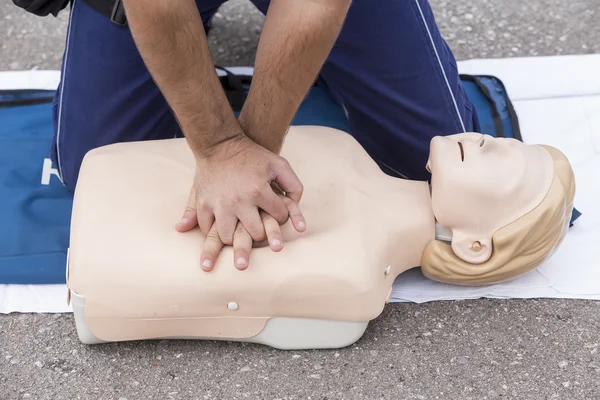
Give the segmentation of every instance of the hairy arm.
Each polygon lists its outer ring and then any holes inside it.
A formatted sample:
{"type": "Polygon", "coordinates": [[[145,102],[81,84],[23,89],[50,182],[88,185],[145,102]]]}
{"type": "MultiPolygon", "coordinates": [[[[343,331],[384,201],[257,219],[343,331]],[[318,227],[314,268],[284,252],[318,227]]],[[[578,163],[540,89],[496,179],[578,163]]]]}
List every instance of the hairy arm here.
{"type": "Polygon", "coordinates": [[[207,155],[212,147],[242,133],[240,126],[231,109],[214,68],[201,18],[194,0],[180,0],[176,2],[168,0],[123,0],[131,32],[142,57],[153,78],[173,110],[186,138],[196,156],[201,157],[207,155]]]}
{"type": "Polygon", "coordinates": [[[350,5],[351,0],[271,0],[257,51],[253,81],[248,97],[240,114],[239,121],[245,133],[257,143],[276,153],[280,151],[287,130],[297,110],[312,84],[337,39],[350,5]]]}

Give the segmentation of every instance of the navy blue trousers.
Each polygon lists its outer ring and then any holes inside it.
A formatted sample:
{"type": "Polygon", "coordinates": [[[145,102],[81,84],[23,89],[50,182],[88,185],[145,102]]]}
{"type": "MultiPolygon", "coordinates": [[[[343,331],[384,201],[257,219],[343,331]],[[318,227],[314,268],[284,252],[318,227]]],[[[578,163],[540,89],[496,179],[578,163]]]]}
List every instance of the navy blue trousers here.
{"type": "MultiPolygon", "coordinates": [[[[429,179],[425,166],[431,137],[445,135],[480,129],[476,113],[461,85],[454,56],[441,35],[427,0],[376,1],[372,0],[354,0],[342,30],[318,77],[318,82],[335,101],[345,108],[351,133],[386,173],[411,179],[429,179]]],[[[50,155],[64,184],[74,189],[84,154],[93,148],[117,142],[172,138],[180,134],[180,129],[172,112],[145,66],[127,27],[117,26],[80,0],[75,0],[71,12],[63,60],[61,81],[54,102],[54,120],[55,136],[50,155]]],[[[208,23],[224,0],[196,0],[204,23],[208,23]]],[[[270,0],[252,0],[258,8],[265,14],[270,0]]]]}

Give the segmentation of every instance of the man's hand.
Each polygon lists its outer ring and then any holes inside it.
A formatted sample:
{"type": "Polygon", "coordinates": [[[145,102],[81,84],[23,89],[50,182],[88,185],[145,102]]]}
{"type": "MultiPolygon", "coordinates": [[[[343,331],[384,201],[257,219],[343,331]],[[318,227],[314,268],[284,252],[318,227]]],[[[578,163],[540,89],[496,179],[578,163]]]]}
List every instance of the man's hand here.
{"type": "MultiPolygon", "coordinates": [[[[228,102],[215,70],[197,6],[194,0],[181,0],[175,4],[168,0],[123,0],[133,38],[150,73],[176,115],[179,124],[197,160],[197,170],[187,210],[177,229],[184,232],[199,224],[203,233],[207,234],[214,221],[220,239],[226,244],[232,244],[234,232],[239,221],[254,240],[265,240],[265,228],[259,214],[261,209],[272,215],[280,225],[290,218],[285,203],[273,192],[269,183],[276,182],[296,204],[301,199],[302,185],[286,161],[277,155],[265,149],[263,143],[251,140],[245,135],[228,102]]],[[[293,222],[296,229],[303,231],[304,222],[300,213],[293,222]]],[[[279,135],[282,139],[285,131],[280,131],[279,135]]]]}
{"type": "MultiPolygon", "coordinates": [[[[233,261],[236,269],[241,270],[245,270],[249,265],[250,255],[253,245],[253,238],[239,221],[234,232],[233,243],[234,254],[233,261]]],[[[225,244],[222,241],[218,234],[216,224],[213,224],[208,232],[201,257],[201,266],[204,271],[211,271],[214,267],[215,261],[225,244]]],[[[283,240],[278,222],[271,216],[261,211],[260,216],[264,225],[268,242],[271,249],[276,252],[282,251],[283,245],[283,240]]],[[[280,198],[284,201],[290,213],[292,221],[298,221],[301,215],[298,205],[289,198],[279,194],[280,198]]]]}
{"type": "MultiPolygon", "coordinates": [[[[279,226],[285,224],[290,217],[297,232],[304,232],[306,224],[298,206],[302,196],[303,186],[287,161],[283,158],[267,150],[242,134],[210,148],[203,157],[198,157],[196,174],[187,207],[176,229],[182,232],[188,231],[198,225],[203,233],[214,243],[216,234],[222,244],[231,245],[240,240],[244,243],[260,242],[269,239],[269,244],[274,251],[279,251],[283,244],[279,226]],[[277,185],[285,192],[285,196],[278,195],[271,185],[277,185]]],[[[211,269],[214,265],[217,255],[214,250],[208,252],[201,262],[204,269],[211,269]]],[[[236,260],[236,266],[246,268],[249,257],[240,255],[236,260]]]]}

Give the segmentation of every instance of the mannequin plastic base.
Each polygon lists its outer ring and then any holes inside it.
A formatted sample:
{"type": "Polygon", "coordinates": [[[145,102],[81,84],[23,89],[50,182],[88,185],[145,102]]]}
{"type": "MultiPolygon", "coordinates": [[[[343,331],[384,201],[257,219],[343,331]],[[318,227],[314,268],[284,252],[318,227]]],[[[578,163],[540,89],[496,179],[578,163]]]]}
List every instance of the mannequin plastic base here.
{"type": "MultiPolygon", "coordinates": [[[[269,320],[262,331],[253,337],[245,339],[232,338],[186,337],[150,338],[154,339],[211,340],[257,343],[284,350],[329,349],[342,348],[351,345],[360,339],[364,333],[369,322],[356,322],[297,318],[276,317],[269,320]]],[[[71,298],[77,331],[80,341],[85,344],[99,344],[108,342],[96,337],[89,328],[85,316],[85,298],[71,291],[71,298]]]]}

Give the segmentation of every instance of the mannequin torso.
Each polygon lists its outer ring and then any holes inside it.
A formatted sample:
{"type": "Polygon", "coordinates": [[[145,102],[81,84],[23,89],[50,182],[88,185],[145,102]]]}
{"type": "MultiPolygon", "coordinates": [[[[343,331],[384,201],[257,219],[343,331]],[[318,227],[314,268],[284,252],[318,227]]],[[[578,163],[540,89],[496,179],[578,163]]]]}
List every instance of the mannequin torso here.
{"type": "Polygon", "coordinates": [[[435,226],[427,182],[397,180],[384,174],[351,136],[323,127],[291,127],[282,154],[290,163],[305,186],[301,207],[308,224],[307,231],[299,235],[288,222],[282,229],[285,245],[281,252],[275,253],[267,247],[255,248],[251,255],[251,267],[244,271],[233,269],[231,248],[224,248],[213,271],[205,273],[198,266],[203,237],[198,229],[185,233],[178,232],[172,227],[186,201],[194,171],[194,159],[184,139],[107,146],[91,152],[84,162],[74,208],[70,257],[69,287],[76,293],[85,293],[89,325],[106,338],[125,323],[141,324],[148,336],[168,336],[169,324],[156,323],[174,318],[189,319],[190,329],[200,336],[249,337],[260,331],[269,318],[278,316],[367,322],[379,315],[390,292],[395,277],[406,269],[418,266],[425,247],[434,238],[435,226]],[[234,301],[238,308],[231,312],[226,306],[234,301]]]}

